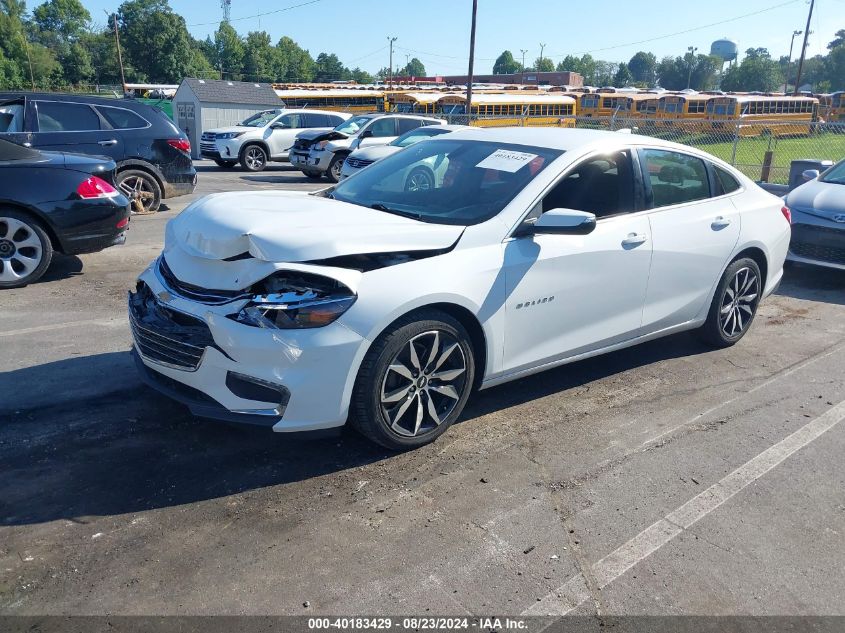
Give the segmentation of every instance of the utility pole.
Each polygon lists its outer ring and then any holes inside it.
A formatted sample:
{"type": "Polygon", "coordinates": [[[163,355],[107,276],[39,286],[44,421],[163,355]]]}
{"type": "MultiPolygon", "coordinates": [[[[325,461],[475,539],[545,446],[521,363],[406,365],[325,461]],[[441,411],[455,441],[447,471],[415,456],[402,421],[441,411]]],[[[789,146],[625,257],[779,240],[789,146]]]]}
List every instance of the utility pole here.
{"type": "Polygon", "coordinates": [[[539,72],[541,72],[542,67],[542,63],[544,59],[543,53],[546,45],[545,43],[540,43],[540,57],[537,70],[538,75],[537,76],[537,82],[539,85],[539,72]]]}
{"type": "Polygon", "coordinates": [[[791,60],[793,51],[794,41],[795,38],[804,32],[800,30],[794,30],[791,37],[791,41],[788,58],[787,69],[787,76],[785,80],[784,92],[786,93],[788,88],[789,72],[791,68],[791,60]]]}
{"type": "Polygon", "coordinates": [[[126,94],[126,84],[125,80],[123,64],[122,59],[122,54],[120,45],[118,28],[117,19],[117,15],[113,13],[113,21],[116,44],[120,68],[122,86],[122,90],[124,95],[126,94]]]}
{"type": "Polygon", "coordinates": [[[804,40],[801,52],[794,90],[794,96],[798,96],[800,83],[806,52],[810,30],[811,21],[815,0],[810,0],[810,6],[805,30],[804,31],[804,40]]]}
{"type": "Polygon", "coordinates": [[[395,37],[388,36],[389,46],[390,50],[389,55],[388,78],[388,88],[392,87],[393,71],[392,63],[393,55],[393,43],[399,38],[395,37]]]}
{"type": "Polygon", "coordinates": [[[687,48],[690,55],[688,70],[688,78],[687,89],[690,89],[691,83],[691,75],[695,58],[695,54],[699,48],[691,46],[687,48]]]}
{"type": "Polygon", "coordinates": [[[525,85],[524,84],[525,64],[525,56],[527,52],[527,49],[520,49],[522,55],[521,76],[521,84],[525,85]]]}
{"type": "Polygon", "coordinates": [[[466,114],[471,115],[472,110],[471,106],[472,102],[472,86],[474,79],[474,55],[476,28],[477,0],[473,0],[472,9],[472,14],[470,40],[469,64],[468,69],[468,77],[466,103],[466,114]]]}

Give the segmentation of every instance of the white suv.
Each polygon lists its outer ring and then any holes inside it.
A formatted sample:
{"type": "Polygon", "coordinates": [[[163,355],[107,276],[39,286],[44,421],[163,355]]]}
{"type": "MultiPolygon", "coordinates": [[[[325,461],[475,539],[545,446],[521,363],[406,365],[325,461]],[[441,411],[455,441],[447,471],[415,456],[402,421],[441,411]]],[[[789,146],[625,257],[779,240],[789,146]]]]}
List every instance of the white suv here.
{"type": "Polygon", "coordinates": [[[344,161],[351,152],[359,148],[387,144],[404,134],[421,126],[446,124],[444,120],[431,117],[380,113],[353,116],[330,131],[309,130],[298,133],[290,155],[290,162],[310,178],[319,178],[324,174],[334,182],[339,182],[344,161]]]}
{"type": "Polygon", "coordinates": [[[289,160],[289,151],[298,132],[308,128],[328,131],[350,118],[350,114],[331,111],[273,109],[257,113],[235,126],[204,131],[201,138],[200,149],[202,157],[213,159],[219,167],[232,168],[239,162],[245,170],[255,172],[263,170],[269,161],[283,162],[289,160]]]}

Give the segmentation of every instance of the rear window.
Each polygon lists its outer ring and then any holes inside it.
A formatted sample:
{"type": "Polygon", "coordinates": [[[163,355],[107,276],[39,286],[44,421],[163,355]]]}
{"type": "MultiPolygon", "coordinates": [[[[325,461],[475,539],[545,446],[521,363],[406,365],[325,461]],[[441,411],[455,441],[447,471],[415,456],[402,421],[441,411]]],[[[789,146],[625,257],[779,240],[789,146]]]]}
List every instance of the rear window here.
{"type": "Polygon", "coordinates": [[[39,128],[40,132],[57,132],[90,131],[101,129],[100,120],[93,108],[89,105],[76,103],[39,101],[37,107],[39,128]]]}
{"type": "Polygon", "coordinates": [[[114,129],[124,129],[143,128],[149,125],[147,121],[135,113],[127,109],[107,106],[98,107],[99,112],[109,123],[114,129]]]}
{"type": "Polygon", "coordinates": [[[730,173],[719,167],[714,166],[716,177],[716,196],[732,193],[740,188],[740,184],[730,173]]]}

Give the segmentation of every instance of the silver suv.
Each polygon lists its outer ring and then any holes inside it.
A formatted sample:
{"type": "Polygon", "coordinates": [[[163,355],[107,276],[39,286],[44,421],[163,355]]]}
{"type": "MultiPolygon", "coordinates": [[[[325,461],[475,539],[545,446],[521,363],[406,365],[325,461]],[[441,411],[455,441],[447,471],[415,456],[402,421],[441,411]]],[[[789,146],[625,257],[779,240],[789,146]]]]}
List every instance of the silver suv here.
{"type": "Polygon", "coordinates": [[[290,152],[290,162],[307,176],[316,179],[325,174],[333,182],[339,181],[344,161],[351,152],[359,148],[387,144],[406,132],[422,126],[446,124],[444,120],[431,117],[385,113],[375,113],[353,116],[330,131],[307,130],[299,133],[290,152]]]}
{"type": "Polygon", "coordinates": [[[331,111],[308,110],[273,109],[257,113],[235,126],[204,131],[200,143],[200,152],[203,157],[213,159],[219,167],[232,168],[239,162],[246,171],[256,172],[263,170],[270,161],[282,162],[288,160],[291,147],[297,134],[304,129],[312,129],[326,132],[350,118],[350,114],[331,111]]]}

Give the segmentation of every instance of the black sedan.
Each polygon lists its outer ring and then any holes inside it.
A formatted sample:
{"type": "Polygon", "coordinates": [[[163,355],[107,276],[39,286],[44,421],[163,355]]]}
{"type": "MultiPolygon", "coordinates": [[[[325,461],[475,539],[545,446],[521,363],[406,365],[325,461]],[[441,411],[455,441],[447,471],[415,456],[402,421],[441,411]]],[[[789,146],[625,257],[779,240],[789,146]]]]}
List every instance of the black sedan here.
{"type": "Polygon", "coordinates": [[[56,250],[67,255],[94,252],[124,242],[129,220],[129,200],[114,188],[116,164],[107,158],[56,152],[42,152],[0,139],[0,289],[24,286],[39,279],[47,269],[56,250]]]}

